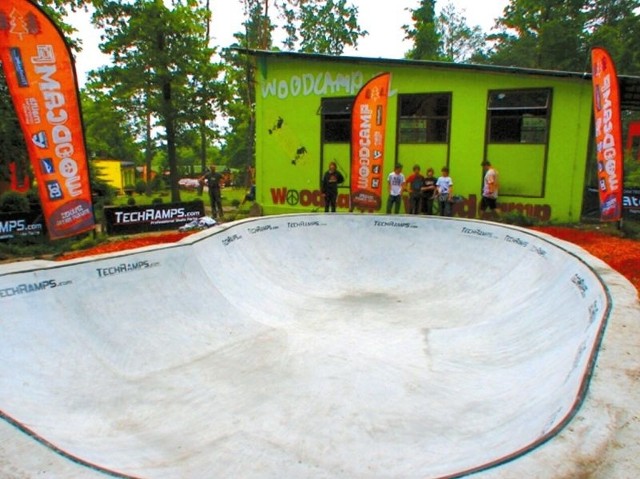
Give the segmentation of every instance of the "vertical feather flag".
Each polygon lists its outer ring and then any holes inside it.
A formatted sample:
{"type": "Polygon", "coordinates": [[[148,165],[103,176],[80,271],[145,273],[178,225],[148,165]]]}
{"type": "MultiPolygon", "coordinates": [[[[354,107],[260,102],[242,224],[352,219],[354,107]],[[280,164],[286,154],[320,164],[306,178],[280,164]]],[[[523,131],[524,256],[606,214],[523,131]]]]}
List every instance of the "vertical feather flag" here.
{"type": "Polygon", "coordinates": [[[607,51],[601,48],[593,48],[591,52],[592,64],[593,99],[595,123],[595,135],[598,171],[598,183],[600,202],[601,221],[620,221],[622,213],[623,178],[623,150],[621,128],[621,114],[619,86],[615,65],[607,51]]]}
{"type": "Polygon", "coordinates": [[[31,163],[37,182],[49,237],[55,239],[69,237],[93,229],[95,225],[87,159],[81,116],[76,74],[71,53],[60,31],[46,14],[29,0],[3,0],[0,4],[0,58],[14,106],[24,134],[31,163]]]}
{"type": "Polygon", "coordinates": [[[358,208],[364,210],[378,210],[382,202],[381,198],[383,181],[384,155],[386,128],[387,108],[390,80],[390,73],[382,73],[369,80],[360,90],[356,96],[352,107],[351,134],[351,209],[358,208]]]}

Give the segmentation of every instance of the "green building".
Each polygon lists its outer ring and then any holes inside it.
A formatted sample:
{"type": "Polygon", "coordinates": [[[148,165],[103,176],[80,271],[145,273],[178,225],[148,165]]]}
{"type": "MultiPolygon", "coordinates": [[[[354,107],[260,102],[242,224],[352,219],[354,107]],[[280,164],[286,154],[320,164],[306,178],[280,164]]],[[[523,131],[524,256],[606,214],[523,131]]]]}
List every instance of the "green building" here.
{"type": "MultiPolygon", "coordinates": [[[[257,199],[267,214],[324,210],[319,181],[330,162],[335,161],[346,179],[338,197],[338,209],[349,209],[350,111],[355,95],[369,79],[382,72],[391,72],[386,136],[384,178],[391,172],[395,162],[403,164],[405,176],[409,175],[414,164],[419,165],[423,174],[429,166],[438,174],[443,166],[448,166],[454,183],[454,193],[465,199],[454,207],[454,216],[477,217],[483,174],[481,162],[488,159],[500,173],[500,205],[503,212],[516,211],[543,221],[578,222],[586,206],[588,185],[595,186],[596,175],[592,135],[592,86],[589,74],[449,63],[332,56],[282,52],[244,51],[257,61],[256,98],[256,177],[257,199]]],[[[634,100],[635,77],[622,82],[624,98],[634,100]]],[[[386,183],[383,188],[383,206],[388,193],[386,183]]]]}

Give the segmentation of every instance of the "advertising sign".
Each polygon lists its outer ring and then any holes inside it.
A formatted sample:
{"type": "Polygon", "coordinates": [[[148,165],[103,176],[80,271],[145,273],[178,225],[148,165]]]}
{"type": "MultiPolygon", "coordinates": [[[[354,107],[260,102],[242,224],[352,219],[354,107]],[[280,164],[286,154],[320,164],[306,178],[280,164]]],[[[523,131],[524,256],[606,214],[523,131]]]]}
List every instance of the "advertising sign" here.
{"type": "Polygon", "coordinates": [[[23,237],[39,237],[45,235],[45,226],[43,222],[43,218],[41,213],[28,212],[26,213],[4,213],[0,214],[0,241],[6,241],[23,237]]]}
{"type": "Polygon", "coordinates": [[[3,0],[0,4],[0,58],[14,106],[24,134],[31,163],[36,178],[48,233],[51,239],[65,238],[93,229],[95,222],[93,212],[88,168],[77,89],[77,82],[72,57],[61,33],[48,17],[34,4],[27,0],[3,0]]]}
{"type": "Polygon", "coordinates": [[[365,84],[357,94],[353,104],[351,118],[351,209],[374,210],[380,209],[382,195],[387,109],[390,80],[390,73],[384,73],[374,77],[365,84]]]}
{"type": "Polygon", "coordinates": [[[204,215],[204,205],[202,201],[151,205],[143,206],[111,207],[104,207],[107,233],[112,234],[123,234],[176,229],[183,225],[204,215]]]}
{"type": "Polygon", "coordinates": [[[600,203],[600,217],[602,221],[617,221],[621,219],[623,200],[623,148],[622,141],[619,85],[615,66],[608,52],[601,48],[593,48],[591,52],[592,64],[593,99],[595,122],[595,135],[598,171],[598,183],[600,203]]]}

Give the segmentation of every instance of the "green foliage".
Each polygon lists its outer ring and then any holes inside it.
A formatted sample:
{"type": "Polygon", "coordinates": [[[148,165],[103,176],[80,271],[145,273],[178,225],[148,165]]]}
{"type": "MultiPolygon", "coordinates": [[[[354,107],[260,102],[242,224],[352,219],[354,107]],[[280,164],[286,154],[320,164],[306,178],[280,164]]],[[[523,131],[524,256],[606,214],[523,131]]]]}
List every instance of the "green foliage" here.
{"type": "Polygon", "coordinates": [[[152,179],[151,184],[151,191],[156,192],[163,191],[166,187],[165,182],[161,176],[157,175],[152,179]]]}
{"type": "Polygon", "coordinates": [[[361,29],[357,21],[358,8],[352,5],[347,5],[347,0],[311,0],[296,2],[282,0],[277,3],[285,20],[284,28],[287,36],[284,42],[285,48],[292,51],[338,55],[342,54],[346,45],[356,46],[359,38],[368,33],[361,29]]]}
{"type": "Polygon", "coordinates": [[[145,144],[145,164],[150,168],[155,142],[160,139],[165,146],[170,175],[170,188],[173,201],[180,201],[178,159],[177,150],[186,130],[192,127],[197,128],[201,136],[207,134],[207,121],[215,117],[214,110],[221,82],[217,79],[220,66],[212,61],[213,49],[208,46],[207,28],[210,12],[196,1],[174,2],[169,7],[165,2],[153,0],[137,0],[127,3],[106,1],[97,6],[94,20],[98,26],[104,28],[105,40],[100,46],[102,51],[112,56],[112,65],[101,70],[95,74],[96,88],[101,88],[112,98],[117,99],[119,108],[132,115],[145,144]],[[157,139],[152,136],[157,130],[162,130],[162,137],[157,139]]]}
{"type": "Polygon", "coordinates": [[[435,0],[421,0],[417,8],[411,10],[413,24],[410,26],[406,25],[402,26],[406,34],[405,38],[413,42],[413,47],[405,55],[407,59],[422,60],[438,60],[442,59],[441,50],[441,40],[436,27],[435,0]]]}
{"type": "Polygon", "coordinates": [[[97,82],[91,80],[83,91],[82,98],[83,122],[85,129],[85,140],[90,158],[113,158],[121,160],[132,161],[137,164],[142,164],[141,145],[136,140],[137,127],[135,117],[121,106],[121,102],[105,94],[97,82]]]}
{"type": "Polygon", "coordinates": [[[619,72],[629,74],[640,71],[640,55],[637,48],[637,42],[640,38],[640,21],[637,12],[640,2],[633,0],[610,0],[606,2],[595,2],[591,0],[511,0],[504,10],[503,16],[497,20],[498,32],[487,37],[493,44],[490,53],[476,57],[493,64],[545,69],[573,71],[584,71],[589,69],[589,52],[591,47],[597,45],[608,49],[617,63],[619,72]]]}
{"type": "Polygon", "coordinates": [[[470,60],[475,55],[485,55],[486,38],[480,26],[468,26],[466,17],[455,9],[454,5],[450,3],[443,8],[438,16],[436,26],[441,48],[440,56],[443,60],[453,62],[462,62],[470,60]]]}
{"type": "Polygon", "coordinates": [[[621,230],[624,236],[624,237],[634,239],[640,239],[640,221],[624,220],[621,225],[621,230]]]}
{"type": "Polygon", "coordinates": [[[0,67],[0,181],[9,179],[9,167],[10,163],[15,163],[19,175],[24,176],[29,170],[29,163],[23,134],[19,124],[18,119],[13,106],[6,82],[3,69],[0,67]]]}
{"type": "Polygon", "coordinates": [[[135,192],[138,194],[144,194],[147,190],[147,185],[145,181],[143,180],[138,180],[135,185],[135,192]]]}
{"type": "Polygon", "coordinates": [[[128,196],[127,199],[127,205],[130,206],[134,206],[136,205],[136,201],[135,197],[131,196],[128,196]]]}
{"type": "Polygon", "coordinates": [[[26,195],[13,191],[8,191],[0,195],[0,213],[15,213],[30,212],[30,205],[29,200],[26,195]]]}
{"type": "Polygon", "coordinates": [[[625,155],[624,168],[624,186],[627,188],[640,188],[640,160],[634,158],[630,155],[625,155]]]}
{"type": "Polygon", "coordinates": [[[101,235],[89,233],[72,242],[68,248],[72,251],[79,251],[91,248],[96,246],[106,241],[107,239],[106,235],[102,234],[101,235]]]}
{"type": "Polygon", "coordinates": [[[164,201],[162,197],[156,197],[152,199],[151,204],[162,204],[164,201]]]}

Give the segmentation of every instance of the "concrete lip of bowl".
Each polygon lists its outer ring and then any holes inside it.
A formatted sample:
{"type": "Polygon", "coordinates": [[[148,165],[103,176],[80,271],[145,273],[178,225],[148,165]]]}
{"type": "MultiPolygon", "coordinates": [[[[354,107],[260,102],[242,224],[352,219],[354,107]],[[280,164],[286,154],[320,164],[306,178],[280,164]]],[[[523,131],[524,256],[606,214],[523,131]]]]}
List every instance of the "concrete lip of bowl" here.
{"type": "Polygon", "coordinates": [[[565,477],[597,472],[599,477],[631,477],[639,473],[637,399],[640,365],[635,353],[640,337],[640,310],[635,290],[623,277],[577,247],[536,232],[487,222],[431,217],[315,214],[274,216],[229,223],[191,236],[179,243],[65,262],[16,263],[0,266],[0,439],[0,472],[9,477],[105,477],[402,477],[431,478],[460,477],[473,473],[482,478],[565,477]]]}

